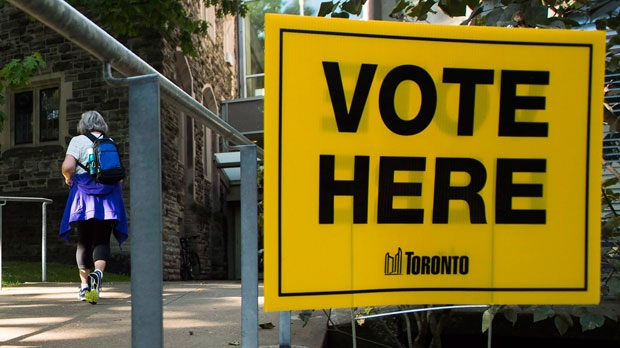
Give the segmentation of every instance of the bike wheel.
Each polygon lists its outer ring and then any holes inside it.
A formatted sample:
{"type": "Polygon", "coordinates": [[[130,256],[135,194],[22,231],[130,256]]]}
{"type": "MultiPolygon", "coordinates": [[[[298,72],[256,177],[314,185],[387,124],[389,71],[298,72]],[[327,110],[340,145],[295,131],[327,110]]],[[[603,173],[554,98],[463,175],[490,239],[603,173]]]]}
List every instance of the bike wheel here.
{"type": "Polygon", "coordinates": [[[191,279],[196,280],[200,279],[201,275],[201,271],[200,262],[198,255],[195,253],[190,253],[189,258],[190,264],[190,268],[189,272],[190,272],[191,279]]]}

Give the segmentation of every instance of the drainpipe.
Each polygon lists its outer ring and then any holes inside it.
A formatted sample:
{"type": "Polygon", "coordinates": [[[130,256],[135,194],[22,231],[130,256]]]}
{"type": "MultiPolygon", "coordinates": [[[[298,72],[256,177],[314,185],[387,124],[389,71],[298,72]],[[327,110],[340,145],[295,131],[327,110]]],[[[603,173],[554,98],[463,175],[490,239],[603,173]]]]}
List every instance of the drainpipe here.
{"type": "Polygon", "coordinates": [[[239,60],[237,64],[238,65],[239,87],[239,94],[240,98],[247,98],[246,63],[247,61],[245,49],[246,43],[245,22],[242,17],[238,16],[236,20],[237,24],[237,28],[238,42],[237,48],[239,60]]]}
{"type": "MultiPolygon", "coordinates": [[[[186,93],[160,73],[79,12],[65,2],[58,0],[7,0],[14,6],[22,10],[57,32],[104,63],[108,63],[116,70],[127,77],[156,74],[158,78],[162,92],[171,97],[200,121],[204,123],[211,129],[236,145],[252,145],[253,142],[186,93]]],[[[257,147],[257,156],[263,158],[264,153],[262,148],[257,147]]]]}

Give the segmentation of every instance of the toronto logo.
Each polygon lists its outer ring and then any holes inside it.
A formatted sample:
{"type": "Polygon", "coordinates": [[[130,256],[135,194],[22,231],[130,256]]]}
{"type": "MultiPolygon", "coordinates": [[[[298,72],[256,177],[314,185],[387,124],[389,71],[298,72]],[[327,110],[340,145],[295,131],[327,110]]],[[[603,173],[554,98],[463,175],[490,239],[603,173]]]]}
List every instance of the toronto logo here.
{"type": "Polygon", "coordinates": [[[404,266],[404,274],[409,275],[465,275],[469,273],[470,265],[470,260],[468,256],[464,255],[418,255],[413,251],[404,251],[399,247],[397,251],[393,255],[389,252],[386,253],[384,259],[384,275],[402,275],[404,266]]]}
{"type": "Polygon", "coordinates": [[[398,250],[394,256],[391,256],[389,252],[385,254],[384,269],[384,275],[401,275],[402,267],[402,249],[398,247],[398,250]]]}

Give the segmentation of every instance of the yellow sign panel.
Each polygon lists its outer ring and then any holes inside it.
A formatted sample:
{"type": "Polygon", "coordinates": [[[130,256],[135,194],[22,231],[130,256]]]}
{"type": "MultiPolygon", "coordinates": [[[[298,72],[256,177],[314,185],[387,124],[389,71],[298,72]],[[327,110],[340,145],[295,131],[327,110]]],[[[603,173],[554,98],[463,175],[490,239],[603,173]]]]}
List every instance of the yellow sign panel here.
{"type": "Polygon", "coordinates": [[[265,307],[269,310],[350,307],[399,304],[564,304],[599,302],[601,154],[605,35],[601,32],[442,26],[406,23],[372,22],[276,15],[266,18],[265,177],[265,307]]]}

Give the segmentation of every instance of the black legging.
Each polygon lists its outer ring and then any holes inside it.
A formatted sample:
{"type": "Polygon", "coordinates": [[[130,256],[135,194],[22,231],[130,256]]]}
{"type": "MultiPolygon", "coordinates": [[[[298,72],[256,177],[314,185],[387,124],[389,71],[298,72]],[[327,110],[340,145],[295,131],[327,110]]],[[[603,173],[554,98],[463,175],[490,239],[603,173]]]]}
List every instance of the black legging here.
{"type": "Polygon", "coordinates": [[[100,220],[96,219],[77,222],[78,240],[76,254],[76,260],[79,269],[90,269],[93,261],[101,260],[106,261],[110,258],[110,238],[114,225],[113,221],[100,220]]]}

